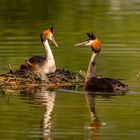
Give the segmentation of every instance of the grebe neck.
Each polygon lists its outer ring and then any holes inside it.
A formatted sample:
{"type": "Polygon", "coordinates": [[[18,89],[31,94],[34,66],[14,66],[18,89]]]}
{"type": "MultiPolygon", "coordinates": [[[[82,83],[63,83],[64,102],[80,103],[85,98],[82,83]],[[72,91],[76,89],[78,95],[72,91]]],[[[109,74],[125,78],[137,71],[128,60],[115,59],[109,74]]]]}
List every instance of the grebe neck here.
{"type": "Polygon", "coordinates": [[[43,45],[45,49],[46,54],[46,58],[50,60],[54,61],[54,59],[53,54],[47,39],[44,41],[43,40],[43,45]]]}
{"type": "Polygon", "coordinates": [[[98,55],[98,53],[95,53],[94,50],[89,64],[88,67],[86,78],[85,82],[87,82],[91,77],[96,76],[96,59],[98,55]]]}

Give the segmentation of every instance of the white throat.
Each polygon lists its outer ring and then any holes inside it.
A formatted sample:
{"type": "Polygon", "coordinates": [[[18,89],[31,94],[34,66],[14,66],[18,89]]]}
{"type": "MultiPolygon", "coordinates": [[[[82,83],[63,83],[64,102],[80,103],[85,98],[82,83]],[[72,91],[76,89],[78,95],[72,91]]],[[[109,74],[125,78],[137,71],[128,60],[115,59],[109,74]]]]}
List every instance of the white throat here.
{"type": "Polygon", "coordinates": [[[50,47],[47,38],[44,42],[43,40],[44,49],[45,47],[46,57],[46,61],[44,67],[44,69],[45,73],[54,72],[56,69],[55,61],[53,55],[53,54],[50,47]]]}
{"type": "Polygon", "coordinates": [[[88,67],[86,78],[86,81],[88,81],[91,77],[96,76],[96,58],[98,54],[94,52],[93,53],[88,67]]]}
{"type": "Polygon", "coordinates": [[[43,44],[45,48],[46,55],[47,59],[51,59],[54,60],[54,58],[50,47],[47,39],[43,42],[43,44]]]}

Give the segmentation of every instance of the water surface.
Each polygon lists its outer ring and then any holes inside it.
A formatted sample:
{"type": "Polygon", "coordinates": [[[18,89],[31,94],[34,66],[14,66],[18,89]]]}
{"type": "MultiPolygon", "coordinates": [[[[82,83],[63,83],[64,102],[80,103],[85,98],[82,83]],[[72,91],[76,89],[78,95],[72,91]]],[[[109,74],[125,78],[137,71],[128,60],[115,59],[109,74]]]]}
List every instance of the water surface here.
{"type": "Polygon", "coordinates": [[[20,1],[0,0],[0,7],[0,73],[4,73],[8,71],[8,64],[11,64],[13,69],[18,69],[21,63],[32,56],[37,55],[44,55],[44,50],[40,41],[39,34],[45,29],[52,26],[54,27],[55,31],[54,35],[60,47],[56,48],[51,44],[53,53],[56,61],[57,67],[65,68],[75,72],[82,70],[86,71],[91,55],[91,49],[87,46],[79,47],[75,47],[74,44],[87,39],[86,34],[88,32],[93,32],[102,42],[102,49],[97,61],[97,74],[103,77],[110,77],[120,79],[125,83],[129,85],[130,91],[124,96],[93,96],[95,93],[89,94],[85,93],[83,89],[70,91],[62,90],[51,91],[46,91],[45,88],[25,90],[23,91],[9,91],[4,94],[0,92],[0,139],[7,140],[48,139],[80,139],[93,140],[97,139],[102,140],[120,140],[124,139],[129,140],[133,139],[138,140],[140,139],[140,128],[139,124],[140,106],[139,100],[140,96],[140,82],[136,76],[140,68],[139,62],[140,58],[140,49],[139,44],[140,30],[139,26],[140,20],[140,0],[126,0],[122,1],[110,0],[107,1],[103,0],[80,0],[70,1],[58,0],[50,1],[42,0],[38,1],[34,0],[18,0],[20,1]]]}

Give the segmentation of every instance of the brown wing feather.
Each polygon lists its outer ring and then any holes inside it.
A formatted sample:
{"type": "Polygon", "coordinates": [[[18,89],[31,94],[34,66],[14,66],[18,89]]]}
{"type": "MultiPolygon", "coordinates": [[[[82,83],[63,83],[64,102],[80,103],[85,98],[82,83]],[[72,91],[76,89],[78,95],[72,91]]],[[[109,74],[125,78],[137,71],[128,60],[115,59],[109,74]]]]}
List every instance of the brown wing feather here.
{"type": "Polygon", "coordinates": [[[20,66],[20,70],[29,70],[36,65],[41,66],[45,63],[46,59],[46,57],[40,56],[35,56],[29,59],[30,60],[25,61],[25,63],[20,66]]]}
{"type": "Polygon", "coordinates": [[[128,86],[122,83],[118,80],[109,78],[102,78],[92,77],[90,80],[85,83],[85,89],[88,91],[99,91],[114,92],[124,92],[128,91],[128,86]]]}

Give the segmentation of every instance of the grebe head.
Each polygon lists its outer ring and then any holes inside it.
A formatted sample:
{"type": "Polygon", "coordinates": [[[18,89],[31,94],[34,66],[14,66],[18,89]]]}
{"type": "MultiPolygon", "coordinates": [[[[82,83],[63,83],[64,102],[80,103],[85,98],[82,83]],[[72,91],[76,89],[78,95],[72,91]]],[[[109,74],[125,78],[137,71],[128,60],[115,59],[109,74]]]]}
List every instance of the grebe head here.
{"type": "Polygon", "coordinates": [[[87,34],[89,38],[85,41],[74,45],[77,46],[86,45],[87,46],[91,46],[93,52],[94,50],[95,53],[99,53],[101,49],[101,43],[96,37],[93,33],[87,33],[87,34]]]}
{"type": "Polygon", "coordinates": [[[40,37],[42,42],[46,40],[47,39],[51,40],[55,45],[57,48],[58,46],[54,38],[53,34],[54,30],[52,26],[51,28],[44,30],[40,35],[40,37]]]}

